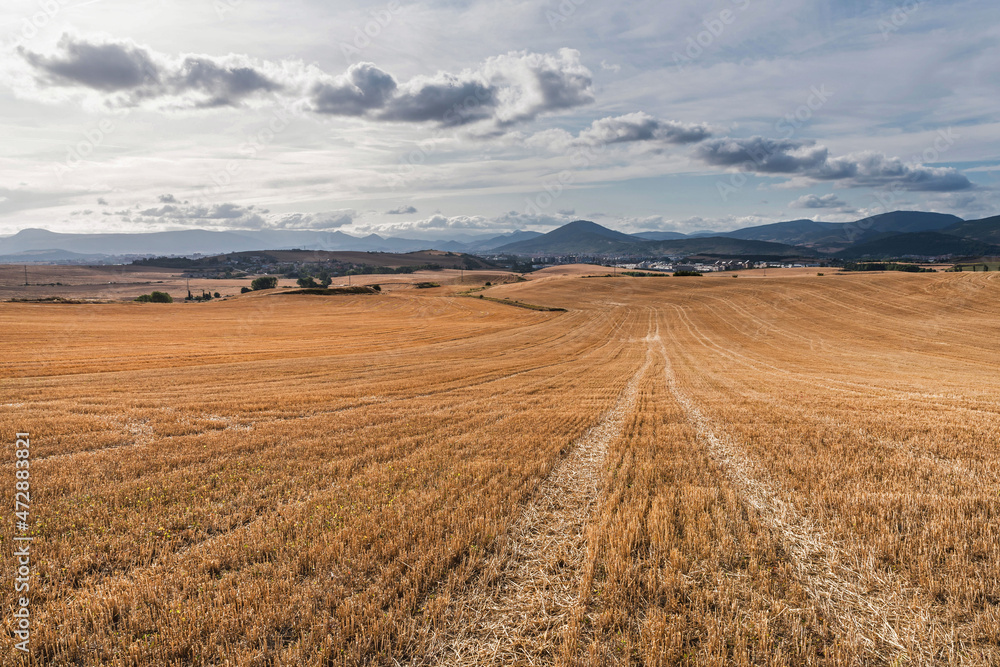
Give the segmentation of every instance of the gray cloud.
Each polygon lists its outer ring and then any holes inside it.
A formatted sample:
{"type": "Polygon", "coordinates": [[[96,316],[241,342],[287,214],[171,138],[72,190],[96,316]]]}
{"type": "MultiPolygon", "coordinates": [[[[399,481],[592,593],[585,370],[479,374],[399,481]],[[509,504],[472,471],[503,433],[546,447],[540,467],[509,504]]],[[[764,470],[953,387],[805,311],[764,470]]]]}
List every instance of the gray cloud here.
{"type": "Polygon", "coordinates": [[[411,205],[407,205],[405,206],[401,206],[391,210],[385,212],[390,215],[402,215],[413,214],[417,213],[417,209],[411,205]]]}
{"type": "Polygon", "coordinates": [[[849,187],[876,187],[892,185],[911,191],[946,192],[969,189],[974,186],[962,173],[953,168],[943,168],[907,163],[898,158],[874,152],[855,153],[839,157],[831,157],[827,148],[814,142],[788,139],[773,139],[756,136],[742,139],[726,138],[708,140],[699,145],[694,156],[711,165],[738,169],[753,173],[795,175],[818,181],[835,181],[849,187]]]}
{"type": "Polygon", "coordinates": [[[383,108],[392,94],[396,91],[398,85],[393,77],[370,63],[360,63],[350,67],[346,74],[331,81],[316,83],[311,90],[311,99],[314,111],[322,114],[356,116],[360,116],[372,110],[383,108]]]}
{"type": "Polygon", "coordinates": [[[197,104],[202,107],[235,106],[243,99],[258,92],[273,92],[282,90],[283,86],[277,82],[273,81],[252,67],[246,66],[227,66],[221,65],[206,57],[187,57],[178,70],[170,76],[169,84],[173,92],[196,91],[203,93],[207,97],[197,104]]]}
{"type": "Polygon", "coordinates": [[[238,106],[246,99],[258,93],[272,93],[284,89],[283,85],[249,63],[249,59],[242,57],[211,58],[206,56],[189,56],[178,61],[128,42],[90,43],[65,34],[58,44],[59,54],[49,57],[20,48],[18,52],[34,69],[37,83],[46,86],[81,87],[104,93],[119,94],[109,101],[118,106],[131,107],[148,100],[175,98],[174,105],[179,108],[203,108],[225,106],[238,106]]]}
{"type": "Polygon", "coordinates": [[[687,144],[701,142],[712,135],[707,125],[657,119],[643,112],[638,112],[615,117],[610,117],[594,121],[590,127],[580,132],[575,143],[590,145],[596,145],[652,141],[656,141],[677,144],[687,144]]]}
{"type": "Polygon", "coordinates": [[[849,205],[834,194],[821,195],[809,194],[801,197],[795,200],[788,205],[792,208],[803,209],[815,209],[838,208],[846,207],[849,205]]]}
{"type": "Polygon", "coordinates": [[[579,52],[564,48],[556,54],[511,53],[489,59],[480,67],[457,74],[442,72],[432,76],[417,77],[402,84],[369,62],[352,66],[345,75],[316,84],[309,93],[314,111],[324,114],[368,117],[388,121],[421,123],[432,122],[444,126],[459,126],[489,120],[500,127],[531,120],[542,114],[573,108],[593,102],[592,75],[579,61],[579,52]]]}
{"type": "Polygon", "coordinates": [[[62,56],[47,57],[28,51],[21,46],[18,51],[46,80],[51,85],[79,85],[106,92],[130,90],[146,86],[157,86],[160,82],[160,70],[150,54],[144,49],[125,43],[88,44],[64,34],[58,45],[63,52],[62,56]]]}
{"type": "Polygon", "coordinates": [[[755,136],[744,139],[722,138],[705,141],[696,149],[696,156],[710,165],[726,167],[743,167],[747,170],[762,173],[785,174],[794,174],[822,167],[828,159],[830,153],[824,146],[817,146],[812,142],[783,139],[771,139],[759,136],[755,136]]]}
{"type": "Polygon", "coordinates": [[[349,209],[336,211],[310,214],[294,213],[271,217],[265,226],[270,229],[320,231],[340,228],[352,224],[356,215],[356,211],[349,209]]]}

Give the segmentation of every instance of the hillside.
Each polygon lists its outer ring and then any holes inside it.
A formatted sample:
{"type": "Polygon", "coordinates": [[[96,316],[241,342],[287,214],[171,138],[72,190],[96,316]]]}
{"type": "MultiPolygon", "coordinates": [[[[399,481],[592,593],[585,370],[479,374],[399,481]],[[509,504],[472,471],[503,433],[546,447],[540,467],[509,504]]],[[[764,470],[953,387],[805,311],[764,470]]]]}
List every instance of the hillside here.
{"type": "Polygon", "coordinates": [[[766,241],[791,245],[808,245],[815,242],[819,238],[829,236],[841,226],[836,223],[820,222],[807,219],[802,219],[750,227],[722,233],[720,235],[732,238],[748,240],[766,241]]]}
{"type": "Polygon", "coordinates": [[[1000,244],[1000,215],[987,218],[967,221],[961,221],[942,230],[944,232],[950,234],[993,244],[1000,244]]]}
{"type": "Polygon", "coordinates": [[[652,254],[660,254],[676,256],[700,255],[722,257],[742,257],[754,259],[774,259],[783,258],[814,257],[819,254],[813,249],[772,242],[736,239],[725,237],[704,237],[658,242],[650,242],[642,246],[644,252],[652,254]]]}
{"type": "Polygon", "coordinates": [[[833,254],[842,259],[887,259],[911,257],[968,256],[993,256],[1000,255],[1000,246],[938,232],[915,232],[917,233],[898,234],[854,245],[843,251],[833,254]]]}

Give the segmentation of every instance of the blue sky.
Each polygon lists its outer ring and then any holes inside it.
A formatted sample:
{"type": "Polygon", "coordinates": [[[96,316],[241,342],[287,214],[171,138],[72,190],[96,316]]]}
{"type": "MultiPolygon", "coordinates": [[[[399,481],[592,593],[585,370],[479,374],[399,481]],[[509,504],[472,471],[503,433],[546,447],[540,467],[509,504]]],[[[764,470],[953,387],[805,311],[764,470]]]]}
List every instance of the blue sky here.
{"type": "Polygon", "coordinates": [[[726,229],[796,218],[844,221],[894,209],[932,210],[974,219],[1000,213],[997,176],[1000,171],[1000,29],[992,2],[893,2],[725,0],[694,2],[559,0],[337,2],[252,0],[175,1],[8,0],[0,21],[0,105],[5,150],[0,155],[0,235],[31,226],[73,232],[264,228],[323,229],[432,238],[531,229],[542,231],[581,217],[626,231],[726,229]]]}

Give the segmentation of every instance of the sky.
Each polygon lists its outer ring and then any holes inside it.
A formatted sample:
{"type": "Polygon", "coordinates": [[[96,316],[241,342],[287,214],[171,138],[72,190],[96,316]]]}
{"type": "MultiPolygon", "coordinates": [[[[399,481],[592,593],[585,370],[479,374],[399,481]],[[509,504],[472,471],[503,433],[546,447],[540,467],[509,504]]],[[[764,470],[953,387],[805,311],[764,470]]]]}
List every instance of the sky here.
{"type": "Polygon", "coordinates": [[[845,0],[446,0],[367,2],[344,0],[5,0],[0,16],[0,235],[31,227],[74,233],[253,229],[320,230],[417,238],[464,238],[528,229],[543,232],[580,218],[628,232],[727,230],[790,219],[847,221],[898,209],[936,211],[971,219],[1000,214],[1000,31],[995,0],[896,2],[845,0]]]}

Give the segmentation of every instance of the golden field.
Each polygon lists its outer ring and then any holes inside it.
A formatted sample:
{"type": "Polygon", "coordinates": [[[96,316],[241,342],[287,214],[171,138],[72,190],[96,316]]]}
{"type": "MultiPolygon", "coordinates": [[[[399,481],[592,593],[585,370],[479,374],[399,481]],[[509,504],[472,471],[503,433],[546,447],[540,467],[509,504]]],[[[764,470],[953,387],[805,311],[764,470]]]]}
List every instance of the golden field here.
{"type": "MultiPolygon", "coordinates": [[[[202,304],[0,304],[2,433],[12,446],[15,431],[31,432],[32,655],[23,660],[4,647],[4,664],[63,665],[1000,665],[1000,274],[801,275],[763,278],[588,278],[584,269],[558,271],[464,296],[457,285],[360,296],[321,297],[259,294],[202,304]],[[540,312],[475,297],[480,295],[567,310],[540,312]]],[[[13,518],[2,521],[2,577],[13,579],[13,518]]],[[[13,455],[0,463],[0,494],[14,499],[13,455]]],[[[10,584],[3,586],[3,609],[15,608],[10,584]]]]}

